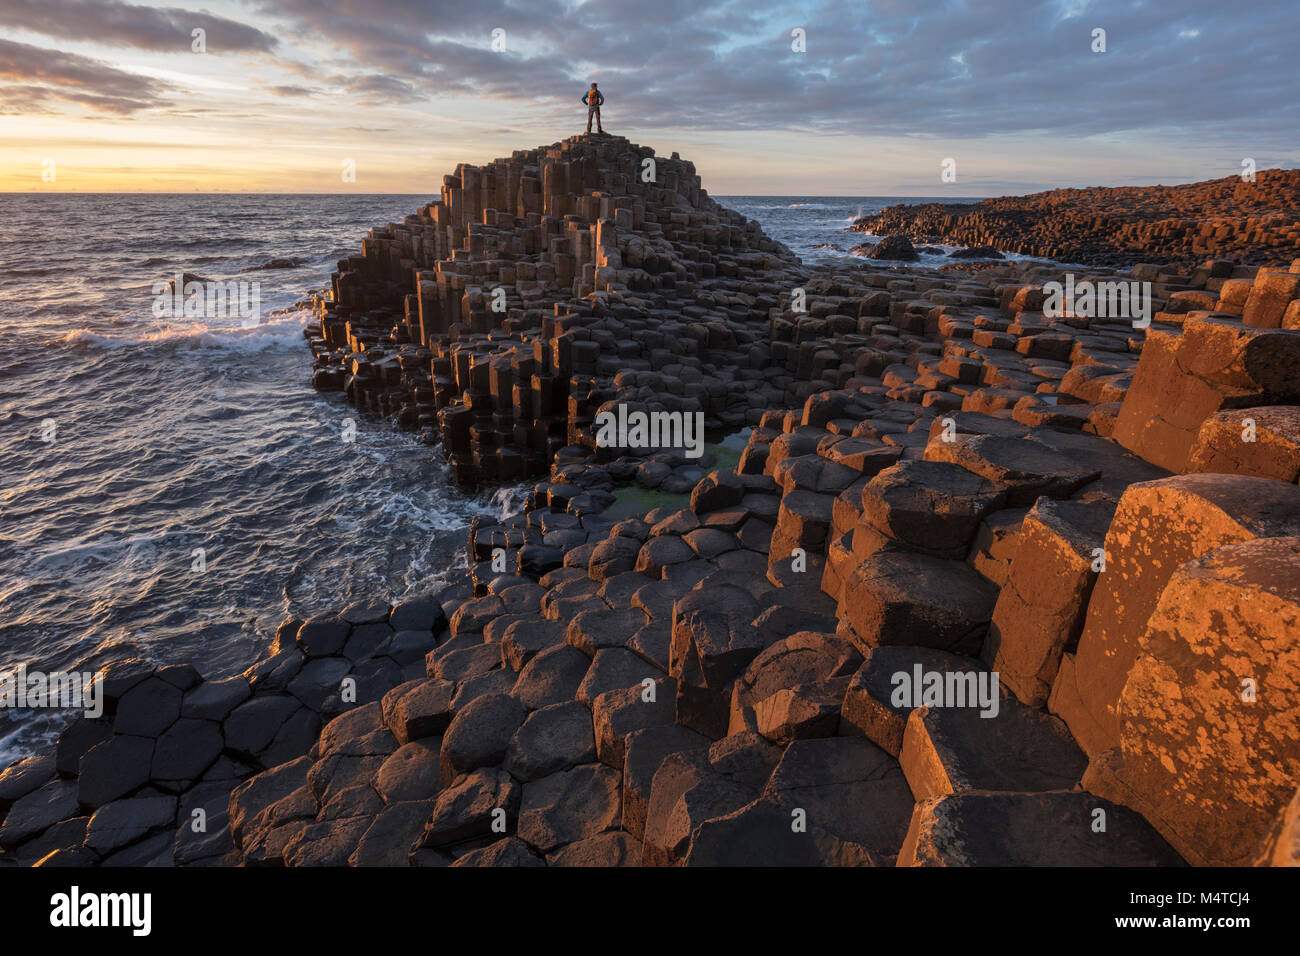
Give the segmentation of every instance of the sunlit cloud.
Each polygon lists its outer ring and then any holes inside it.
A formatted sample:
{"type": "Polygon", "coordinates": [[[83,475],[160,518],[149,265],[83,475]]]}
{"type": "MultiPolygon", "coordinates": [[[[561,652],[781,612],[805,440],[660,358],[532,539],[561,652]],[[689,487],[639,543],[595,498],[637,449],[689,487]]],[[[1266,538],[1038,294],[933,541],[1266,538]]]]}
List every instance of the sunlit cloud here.
{"type": "Polygon", "coordinates": [[[25,30],[67,40],[89,41],[102,46],[128,46],[151,51],[178,53],[191,51],[194,29],[204,30],[205,42],[214,48],[235,52],[273,50],[278,42],[273,36],[249,25],[202,11],[194,11],[176,7],[154,7],[107,0],[6,0],[0,7],[0,27],[25,30]]]}
{"type": "Polygon", "coordinates": [[[166,104],[166,86],[156,80],[118,69],[104,62],[76,54],[0,39],[0,81],[15,82],[16,87],[0,86],[0,99],[7,107],[13,103],[35,103],[38,108],[54,100],[85,106],[95,111],[124,114],[166,104]]]}
{"type": "MultiPolygon", "coordinates": [[[[443,171],[569,136],[586,120],[577,97],[593,79],[606,91],[605,127],[662,150],[695,158],[712,191],[872,193],[917,188],[938,193],[938,160],[956,155],[968,190],[1009,192],[1060,185],[1190,180],[1232,174],[1246,155],[1265,165],[1294,165],[1300,105],[1291,47],[1300,12],[1282,0],[1254,4],[1248,17],[1205,0],[1159,9],[1107,0],[965,0],[922,6],[908,0],[818,0],[800,7],[773,0],[660,0],[651,6],[613,0],[486,0],[472,5],[434,0],[214,0],[201,11],[172,3],[7,0],[0,13],[0,93],[8,135],[0,148],[0,189],[31,188],[36,153],[66,153],[59,188],[78,189],[82,169],[102,188],[159,189],[125,127],[135,125],[192,153],[193,188],[391,191],[436,189],[443,171]],[[115,129],[92,154],[70,145],[106,123],[115,129]],[[366,156],[354,187],[337,181],[340,160],[366,156]],[[1107,52],[1090,49],[1096,28],[1106,30],[1107,52]],[[190,46],[194,30],[204,30],[205,49],[190,46]],[[791,47],[796,28],[806,35],[805,50],[791,47]],[[1210,34],[1214,45],[1187,42],[1210,34]]],[[[167,181],[188,176],[173,165],[167,181]]]]}

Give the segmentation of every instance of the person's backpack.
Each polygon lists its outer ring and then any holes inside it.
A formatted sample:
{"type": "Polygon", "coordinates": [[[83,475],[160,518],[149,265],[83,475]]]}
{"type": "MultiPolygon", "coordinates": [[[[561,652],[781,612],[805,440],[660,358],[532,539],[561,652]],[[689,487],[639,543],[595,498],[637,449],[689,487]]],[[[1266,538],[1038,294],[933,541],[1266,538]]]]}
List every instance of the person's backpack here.
{"type": "Polygon", "coordinates": [[[580,100],[591,108],[596,108],[603,105],[604,97],[601,91],[595,90],[596,98],[593,102],[590,98],[593,91],[589,91],[583,94],[580,100]]]}

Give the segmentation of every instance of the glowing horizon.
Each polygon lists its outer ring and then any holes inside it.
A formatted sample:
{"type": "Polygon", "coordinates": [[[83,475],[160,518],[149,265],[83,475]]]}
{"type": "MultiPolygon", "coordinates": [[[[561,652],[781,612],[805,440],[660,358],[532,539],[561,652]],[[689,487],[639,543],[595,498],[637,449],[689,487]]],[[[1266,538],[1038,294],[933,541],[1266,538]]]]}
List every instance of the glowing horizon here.
{"type": "Polygon", "coordinates": [[[886,0],[862,7],[831,0],[794,15],[760,3],[672,4],[634,19],[616,3],[542,0],[523,9],[501,1],[468,11],[435,3],[288,0],[272,5],[221,0],[205,11],[104,0],[2,0],[0,9],[0,192],[434,194],[459,162],[479,163],[580,133],[586,116],[578,98],[590,77],[603,84],[606,130],[694,161],[710,194],[727,195],[982,197],[1074,186],[1176,184],[1233,175],[1247,155],[1261,168],[1297,166],[1291,131],[1295,83],[1276,70],[1271,46],[1298,18],[1282,4],[1252,21],[1254,58],[1241,56],[1240,78],[1198,69],[1224,42],[1229,19],[1205,3],[1162,21],[1106,3],[1065,10],[1050,2],[1011,12],[995,33],[978,26],[984,13],[959,5],[941,14],[896,13],[886,0]],[[1011,71],[1002,50],[1035,42],[1090,82],[1070,81],[1076,95],[1087,89],[1088,110],[1060,110],[1062,79],[1011,71]],[[1101,55],[1088,50],[1092,22],[1109,24],[1110,47],[1101,55]],[[941,182],[940,163],[949,156],[957,160],[957,181],[941,182]],[[804,52],[792,50],[795,21],[806,35],[804,52]],[[356,181],[342,178],[350,161],[356,181]]]}

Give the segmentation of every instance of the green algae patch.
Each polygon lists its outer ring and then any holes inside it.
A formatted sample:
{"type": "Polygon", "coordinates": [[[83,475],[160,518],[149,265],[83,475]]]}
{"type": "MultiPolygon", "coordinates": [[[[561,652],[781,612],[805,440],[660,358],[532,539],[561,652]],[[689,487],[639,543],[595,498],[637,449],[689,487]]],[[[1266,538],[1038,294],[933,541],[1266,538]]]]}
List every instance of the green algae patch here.
{"type": "Polygon", "coordinates": [[[616,521],[631,517],[642,517],[651,510],[662,507],[675,511],[689,506],[690,493],[669,493],[632,484],[617,487],[614,491],[616,501],[603,512],[603,516],[616,521]]]}
{"type": "MultiPolygon", "coordinates": [[[[627,483],[614,487],[615,502],[602,513],[604,517],[617,521],[630,517],[640,517],[657,508],[664,508],[673,511],[689,507],[690,492],[675,493],[646,488],[634,483],[627,483]]],[[[716,458],[716,463],[701,471],[705,474],[715,470],[728,471],[734,470],[747,443],[751,428],[746,428],[720,439],[717,443],[706,443],[705,451],[716,458]]]]}

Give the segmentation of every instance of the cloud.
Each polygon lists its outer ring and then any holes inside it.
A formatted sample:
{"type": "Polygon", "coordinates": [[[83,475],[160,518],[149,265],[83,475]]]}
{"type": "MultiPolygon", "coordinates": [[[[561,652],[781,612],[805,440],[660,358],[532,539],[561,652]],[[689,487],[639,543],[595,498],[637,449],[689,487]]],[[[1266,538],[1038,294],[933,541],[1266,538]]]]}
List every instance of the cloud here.
{"type": "Polygon", "coordinates": [[[364,101],[375,103],[395,103],[416,100],[420,98],[415,88],[408,82],[392,77],[376,74],[367,74],[344,80],[344,85],[348,92],[358,96],[364,101]]]}
{"type": "Polygon", "coordinates": [[[192,30],[203,28],[208,52],[269,52],[277,46],[277,38],[254,27],[204,12],[195,12],[173,7],[154,7],[124,3],[119,0],[6,0],[0,7],[0,26],[22,29],[60,39],[87,41],[106,46],[126,46],[161,52],[191,52],[192,30]]]}
{"type": "MultiPolygon", "coordinates": [[[[393,0],[280,0],[264,5],[297,37],[322,39],[343,55],[331,66],[385,76],[395,100],[470,94],[544,109],[547,122],[576,107],[574,87],[597,78],[607,92],[609,122],[640,126],[952,137],[1037,132],[1084,136],[1161,127],[1220,131],[1225,139],[1263,135],[1277,141],[1300,124],[1297,73],[1288,68],[1300,15],[1288,1],[1252,3],[1248,14],[1212,0],[1186,0],[1174,8],[1106,0],[1085,5],[1057,0],[958,0],[926,4],[896,0],[823,0],[791,13],[789,4],[765,0],[659,0],[651,5],[595,0],[576,6],[552,0],[515,3],[495,0],[469,5],[393,0]],[[1092,29],[1107,30],[1108,52],[1092,53],[1092,29]],[[791,51],[791,29],[806,30],[807,52],[791,51]],[[491,30],[506,30],[506,52],[491,51],[491,30]],[[1182,38],[1194,31],[1215,37],[1215,44],[1189,44],[1182,38]]],[[[368,95],[386,95],[377,84],[368,95]]]]}
{"type": "Polygon", "coordinates": [[[47,105],[51,97],[50,91],[42,87],[25,85],[0,86],[0,115],[29,115],[41,113],[52,113],[56,111],[47,105]]]}
{"type": "Polygon", "coordinates": [[[317,95],[318,91],[304,86],[288,84],[290,85],[276,85],[269,87],[271,91],[282,97],[309,97],[317,95]]]}
{"type": "Polygon", "coordinates": [[[170,86],[154,79],[130,73],[88,57],[0,39],[0,80],[20,85],[0,87],[0,101],[9,106],[30,104],[39,109],[51,98],[81,105],[98,112],[124,115],[169,103],[163,96],[170,86]]]}
{"type": "MultiPolygon", "coordinates": [[[[1178,5],[1135,4],[1113,0],[816,0],[794,7],[786,0],[586,0],[482,0],[473,4],[428,0],[250,0],[248,24],[168,6],[153,8],[112,0],[3,0],[0,23],[64,38],[168,51],[188,48],[190,28],[205,26],[209,50],[276,51],[277,75],[258,75],[253,83],[281,97],[342,97],[369,107],[435,105],[440,98],[481,100],[489,123],[518,126],[525,111],[539,126],[582,121],[578,95],[593,78],[606,94],[605,122],[612,129],[782,132],[794,137],[852,134],[934,141],[939,152],[949,140],[1040,133],[1070,139],[1120,134],[1131,143],[1143,137],[1242,151],[1242,156],[1291,150],[1300,119],[1300,82],[1291,66],[1300,12],[1291,0],[1259,0],[1243,11],[1216,0],[1182,0],[1178,5]],[[1092,31],[1106,29],[1107,52],[1092,53],[1092,31]],[[806,30],[806,53],[791,50],[791,30],[806,30]],[[492,50],[493,30],[504,29],[505,51],[492,50]]],[[[24,72],[0,101],[11,108],[47,109],[57,97],[105,111],[131,112],[157,100],[164,92],[121,73],[109,85],[38,79],[24,72]]]]}

